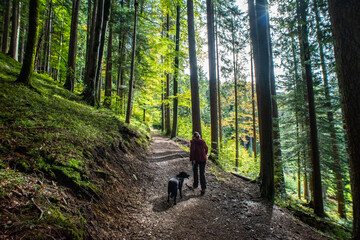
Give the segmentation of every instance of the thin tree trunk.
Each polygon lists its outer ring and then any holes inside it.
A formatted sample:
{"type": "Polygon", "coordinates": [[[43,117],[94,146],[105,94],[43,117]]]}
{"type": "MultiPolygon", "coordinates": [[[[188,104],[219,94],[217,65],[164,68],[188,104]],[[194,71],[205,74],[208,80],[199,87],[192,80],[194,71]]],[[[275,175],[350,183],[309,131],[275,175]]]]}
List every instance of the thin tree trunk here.
{"type": "Polygon", "coordinates": [[[319,47],[320,59],[322,71],[323,79],[325,94],[326,106],[328,109],[327,115],[329,123],[329,127],[332,149],[332,156],[334,160],[335,168],[335,174],[337,189],[338,212],[341,218],[346,218],[345,206],[344,195],[343,190],[344,192],[343,186],[340,161],[339,162],[340,157],[339,155],[334,124],[334,120],[331,101],[330,89],[328,83],[328,75],[325,60],[325,56],[323,46],[323,40],[321,36],[320,22],[320,18],[318,10],[317,0],[315,0],[313,9],[315,14],[317,37],[319,47]]]}
{"type": "Polygon", "coordinates": [[[267,16],[266,20],[268,28],[267,31],[269,43],[270,67],[271,92],[272,98],[272,105],[273,127],[274,153],[275,188],[275,191],[283,197],[286,197],[285,180],[284,176],[282,159],[281,148],[280,138],[279,121],[278,107],[276,99],[276,87],[274,69],[272,47],[270,30],[269,15],[267,12],[267,16]]]}
{"type": "Polygon", "coordinates": [[[179,57],[180,35],[180,9],[181,9],[180,5],[177,5],[176,29],[175,48],[175,72],[173,82],[173,91],[174,95],[173,108],[173,125],[172,129],[171,138],[175,138],[177,136],[178,122],[178,84],[179,64],[179,57]]]}
{"type": "Polygon", "coordinates": [[[324,216],[323,200],[322,195],[321,177],[320,160],[318,142],[317,128],[314,96],[313,87],[312,73],[310,56],[310,52],[308,40],[308,32],[306,24],[306,15],[307,3],[303,0],[297,0],[297,6],[299,26],[300,49],[302,62],[305,72],[305,78],[307,87],[307,91],[309,107],[310,129],[310,142],[311,152],[312,174],[313,181],[312,182],[314,202],[314,212],[319,216],[324,216]]]}
{"type": "MultiPolygon", "coordinates": [[[[221,149],[222,145],[222,126],[221,101],[221,83],[220,79],[219,54],[218,34],[217,25],[218,25],[216,20],[215,23],[216,25],[215,30],[216,50],[216,60],[217,78],[217,88],[218,94],[217,92],[218,100],[218,108],[219,124],[218,122],[219,128],[219,142],[220,140],[219,150],[221,149]]],[[[216,14],[215,17],[216,19],[216,14]]]]}
{"type": "Polygon", "coordinates": [[[68,55],[67,70],[67,74],[66,81],[64,87],[72,92],[73,92],[75,81],[75,71],[76,63],[77,43],[78,19],[81,0],[74,0],[73,3],[72,9],[72,13],[71,28],[70,33],[69,50],[68,55]]]}
{"type": "Polygon", "coordinates": [[[111,104],[112,90],[112,25],[110,22],[109,31],[108,41],[107,52],[107,60],[106,69],[105,88],[105,94],[104,105],[106,108],[110,108],[111,104]]]}
{"type": "Polygon", "coordinates": [[[195,36],[194,21],[193,0],[187,0],[187,11],[188,31],[189,53],[190,71],[191,93],[192,116],[193,132],[199,132],[202,136],[201,125],[200,106],[198,78],[197,56],[196,53],[196,43],[195,36]]]}
{"type": "Polygon", "coordinates": [[[10,1],[12,0],[5,0],[5,12],[3,22],[3,27],[2,44],[2,51],[5,55],[7,53],[8,49],[9,28],[10,26],[10,1]]]}
{"type": "MultiPolygon", "coordinates": [[[[167,72],[166,75],[166,94],[165,101],[166,99],[165,110],[165,123],[166,135],[170,135],[171,131],[171,126],[170,128],[171,123],[170,116],[170,73],[167,72]]],[[[169,39],[170,23],[170,18],[169,14],[167,14],[166,19],[166,35],[167,39],[169,39]]]]}
{"type": "Polygon", "coordinates": [[[212,160],[216,162],[218,158],[218,128],[218,115],[217,92],[216,69],[216,60],[215,49],[214,26],[214,12],[213,7],[212,0],[206,0],[207,12],[207,20],[208,42],[209,66],[209,80],[210,102],[211,128],[211,156],[212,160]]]}
{"type": "MultiPolygon", "coordinates": [[[[105,46],[105,41],[107,29],[107,27],[109,19],[111,7],[111,0],[105,0],[104,7],[102,24],[100,40],[100,45],[98,57],[97,62],[98,67],[97,68],[95,78],[95,85],[97,86],[101,86],[101,84],[99,83],[102,72],[103,59],[103,55],[105,46]]],[[[99,94],[97,99],[96,106],[100,106],[101,98],[100,100],[100,95],[101,91],[95,91],[99,94]]]]}
{"type": "MultiPolygon", "coordinates": [[[[298,193],[298,198],[301,199],[301,165],[300,154],[301,153],[297,152],[297,177],[298,193]]],[[[296,114],[296,139],[298,145],[299,143],[298,144],[299,137],[299,125],[297,113],[296,114]]]]}
{"type": "Polygon", "coordinates": [[[48,69],[50,58],[50,45],[51,31],[50,33],[51,27],[51,22],[52,4],[52,0],[49,0],[49,6],[47,19],[46,24],[46,28],[44,32],[45,36],[44,43],[44,61],[42,67],[43,67],[43,71],[48,73],[48,69]]]}
{"type": "Polygon", "coordinates": [[[235,40],[234,31],[235,33],[234,25],[233,20],[234,22],[234,18],[232,15],[232,20],[231,24],[232,28],[232,45],[233,65],[233,72],[234,82],[235,102],[235,149],[235,170],[238,171],[239,165],[239,144],[238,125],[238,94],[237,89],[238,91],[237,74],[237,64],[236,59],[235,44],[235,40]]]}
{"type": "Polygon", "coordinates": [[[134,81],[135,59],[136,47],[136,34],[137,20],[137,16],[138,4],[137,0],[135,0],[134,5],[134,26],[132,44],[132,52],[131,71],[129,83],[128,101],[127,104],[126,123],[130,123],[131,116],[132,112],[132,100],[134,81]]]}
{"type": "Polygon", "coordinates": [[[38,32],[38,23],[39,7],[40,5],[39,0],[29,0],[29,13],[28,34],[25,53],[23,66],[22,67],[19,75],[16,81],[16,82],[23,83],[26,85],[31,85],[31,84],[30,80],[33,72],[34,67],[35,51],[38,32]]]}
{"type": "Polygon", "coordinates": [[[25,46],[26,29],[26,24],[24,23],[23,22],[21,26],[21,30],[22,36],[20,37],[19,52],[19,62],[22,63],[23,63],[24,50],[25,46]]]}
{"type": "Polygon", "coordinates": [[[17,61],[18,59],[18,50],[19,40],[20,20],[20,14],[21,2],[18,0],[13,0],[12,19],[12,29],[10,45],[9,54],[11,57],[17,61]]]}
{"type": "Polygon", "coordinates": [[[255,103],[254,84],[254,73],[253,68],[254,70],[253,61],[253,51],[251,51],[251,87],[252,105],[252,121],[253,139],[253,150],[255,162],[257,161],[257,142],[256,125],[256,120],[255,107],[255,103]]]}
{"type": "Polygon", "coordinates": [[[359,94],[360,84],[359,80],[360,72],[360,49],[358,45],[360,41],[360,30],[359,26],[360,18],[359,12],[360,6],[360,2],[357,0],[342,1],[336,0],[328,0],[329,4],[329,11],[333,29],[333,34],[335,42],[335,56],[337,65],[339,86],[343,113],[346,129],[347,149],[349,157],[350,173],[353,207],[353,230],[352,239],[360,239],[360,150],[359,146],[360,139],[359,117],[360,107],[360,98],[359,94]]]}

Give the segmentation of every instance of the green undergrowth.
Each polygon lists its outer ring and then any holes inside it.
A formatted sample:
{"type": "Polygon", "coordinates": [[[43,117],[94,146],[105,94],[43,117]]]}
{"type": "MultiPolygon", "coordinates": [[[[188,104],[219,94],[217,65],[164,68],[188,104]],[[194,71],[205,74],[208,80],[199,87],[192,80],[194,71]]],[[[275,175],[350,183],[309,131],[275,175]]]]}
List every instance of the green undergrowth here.
{"type": "Polygon", "coordinates": [[[350,231],[351,225],[349,221],[341,225],[337,222],[335,222],[333,217],[328,215],[323,218],[318,217],[313,213],[313,209],[311,209],[309,205],[302,201],[292,197],[291,195],[288,195],[287,199],[276,198],[275,203],[281,207],[289,210],[296,218],[305,223],[309,225],[330,236],[335,239],[351,239],[351,229],[350,231]]]}
{"type": "MultiPolygon", "coordinates": [[[[95,162],[94,153],[99,149],[111,149],[115,145],[124,153],[132,153],[147,146],[150,138],[149,129],[134,118],[131,125],[125,124],[123,117],[116,115],[105,109],[96,109],[83,103],[80,96],[66,90],[58,83],[46,75],[34,74],[32,78],[32,88],[14,82],[21,68],[21,64],[0,53],[0,172],[2,187],[0,191],[0,198],[4,198],[21,185],[23,176],[35,175],[40,179],[46,179],[50,181],[55,181],[62,185],[71,189],[77,198],[91,200],[100,198],[102,191],[101,181],[96,178],[94,172],[107,172],[101,168],[103,164],[95,162]]],[[[71,229],[72,224],[67,221],[66,213],[62,211],[55,204],[53,208],[49,207],[48,214],[44,214],[44,218],[53,223],[57,221],[62,227],[71,229]]],[[[73,234],[73,238],[81,238],[82,234],[73,234]]],[[[78,220],[75,225],[79,225],[83,220],[78,220]]],[[[107,156],[100,156],[106,161],[107,156]]],[[[0,220],[5,216],[1,213],[0,220]]]]}

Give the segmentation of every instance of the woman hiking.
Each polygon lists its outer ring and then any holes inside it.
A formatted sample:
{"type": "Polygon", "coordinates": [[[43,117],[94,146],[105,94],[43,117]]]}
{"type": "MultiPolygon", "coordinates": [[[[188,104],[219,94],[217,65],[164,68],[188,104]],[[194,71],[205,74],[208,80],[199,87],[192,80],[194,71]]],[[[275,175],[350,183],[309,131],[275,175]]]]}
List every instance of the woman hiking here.
{"type": "Polygon", "coordinates": [[[193,187],[194,189],[198,187],[198,182],[199,184],[198,177],[198,168],[200,172],[200,175],[201,195],[204,195],[205,193],[206,188],[205,169],[207,158],[208,147],[207,146],[204,140],[203,140],[198,132],[194,132],[190,147],[190,160],[192,164],[193,168],[193,187]]]}

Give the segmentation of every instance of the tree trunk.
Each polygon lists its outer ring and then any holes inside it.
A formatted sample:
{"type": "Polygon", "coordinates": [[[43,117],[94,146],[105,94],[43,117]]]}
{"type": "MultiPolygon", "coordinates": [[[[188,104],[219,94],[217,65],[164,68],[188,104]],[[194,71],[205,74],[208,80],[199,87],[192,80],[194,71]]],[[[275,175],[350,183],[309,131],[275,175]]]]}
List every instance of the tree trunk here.
{"type": "Polygon", "coordinates": [[[178,84],[179,64],[179,55],[180,35],[180,9],[181,9],[180,5],[177,5],[176,29],[175,48],[175,72],[173,82],[173,91],[174,95],[173,108],[173,125],[172,129],[171,138],[175,138],[177,136],[178,120],[178,84]]]}
{"type": "Polygon", "coordinates": [[[84,100],[90,104],[91,106],[95,106],[97,92],[96,94],[97,84],[95,80],[98,68],[98,64],[97,64],[99,56],[99,52],[101,36],[102,24],[103,18],[104,0],[97,0],[98,2],[96,18],[94,30],[94,34],[92,36],[91,44],[92,48],[89,53],[87,73],[86,72],[87,83],[84,88],[84,100]]]}
{"type": "Polygon", "coordinates": [[[24,58],[24,62],[19,75],[16,81],[16,82],[23,83],[26,85],[31,85],[30,81],[33,71],[34,68],[35,50],[38,32],[38,20],[40,1],[38,0],[29,0],[29,13],[28,34],[25,52],[24,58]]]}
{"type": "Polygon", "coordinates": [[[22,36],[20,37],[19,52],[19,57],[18,61],[21,63],[23,63],[24,50],[25,46],[26,29],[26,24],[24,23],[23,22],[21,26],[21,30],[22,36]]]}
{"type": "Polygon", "coordinates": [[[3,22],[3,27],[2,44],[2,51],[5,55],[7,53],[8,49],[8,39],[9,35],[10,19],[10,1],[12,0],[5,0],[6,3],[5,8],[5,12],[3,22]]]}
{"type": "Polygon", "coordinates": [[[270,60],[270,76],[271,86],[272,104],[273,126],[274,153],[275,188],[275,191],[283,197],[286,197],[285,181],[284,176],[282,159],[281,148],[280,138],[279,121],[278,107],[276,99],[276,87],[274,69],[273,61],[272,48],[270,28],[269,16],[267,12],[267,16],[266,20],[268,28],[269,50],[270,60]]]}
{"type": "Polygon", "coordinates": [[[71,25],[70,36],[69,47],[68,56],[66,80],[64,87],[70,91],[73,92],[75,81],[75,73],[76,61],[77,45],[78,19],[81,0],[75,0],[73,1],[72,12],[72,16],[71,25]]]}
{"type": "Polygon", "coordinates": [[[329,127],[332,149],[332,156],[334,160],[335,168],[334,170],[335,174],[337,188],[337,192],[338,212],[341,218],[346,218],[345,206],[344,195],[343,190],[344,192],[343,186],[340,161],[339,160],[340,158],[337,144],[336,135],[336,131],[334,125],[334,120],[331,101],[330,88],[328,84],[328,75],[325,60],[325,56],[323,46],[323,40],[321,36],[320,21],[321,21],[318,10],[317,0],[314,1],[314,6],[313,11],[314,9],[316,23],[317,39],[319,46],[320,59],[322,71],[323,79],[325,94],[326,107],[328,108],[327,116],[329,123],[329,127]]]}
{"type": "Polygon", "coordinates": [[[49,69],[50,53],[50,48],[51,30],[51,23],[52,5],[52,0],[49,0],[49,6],[48,13],[45,30],[44,33],[45,38],[44,41],[44,52],[43,50],[44,56],[43,56],[44,61],[42,66],[40,67],[43,67],[42,71],[45,72],[49,73],[49,69]]]}
{"type": "MultiPolygon", "coordinates": [[[[222,145],[222,123],[221,104],[221,86],[220,75],[219,52],[218,35],[217,26],[217,22],[215,21],[216,26],[215,30],[216,48],[216,60],[217,78],[217,91],[218,91],[217,95],[218,99],[218,103],[219,123],[218,122],[219,128],[219,142],[220,140],[219,150],[221,149],[222,145]]],[[[215,16],[216,18],[216,15],[215,16]]]]}
{"type": "Polygon", "coordinates": [[[132,112],[132,100],[134,81],[135,59],[136,47],[136,34],[137,20],[137,16],[138,4],[137,0],[135,0],[134,5],[134,26],[132,44],[132,52],[131,71],[129,83],[128,101],[127,104],[126,123],[130,123],[131,116],[132,112]]]}
{"type": "MultiPolygon", "coordinates": [[[[167,72],[166,75],[166,94],[165,101],[166,99],[165,110],[165,125],[166,135],[168,135],[169,136],[171,132],[171,126],[170,128],[171,123],[170,116],[170,73],[167,72]]],[[[170,23],[170,18],[169,14],[167,14],[166,19],[166,35],[167,39],[169,39],[170,23]]]]}
{"type": "Polygon", "coordinates": [[[97,97],[98,101],[96,102],[96,106],[100,106],[101,98],[101,90],[100,88],[102,84],[100,83],[99,82],[102,76],[103,56],[105,45],[105,41],[107,29],[107,27],[109,19],[111,6],[111,0],[105,0],[103,13],[102,28],[101,32],[100,41],[99,54],[97,60],[97,65],[98,65],[95,76],[95,85],[98,86],[97,93],[97,97]]]}
{"type": "Polygon", "coordinates": [[[266,10],[267,0],[256,0],[256,8],[254,12],[254,1],[249,0],[250,31],[253,47],[255,63],[255,71],[259,121],[260,145],[260,153],[261,157],[260,168],[260,179],[261,183],[260,186],[261,196],[273,202],[274,197],[274,168],[273,145],[272,126],[273,128],[272,117],[272,105],[270,79],[270,64],[268,31],[268,27],[266,23],[266,10]]]}
{"type": "MultiPolygon", "coordinates": [[[[253,52],[251,49],[251,87],[252,105],[252,121],[253,139],[253,150],[255,163],[257,160],[257,144],[256,127],[256,120],[255,107],[255,103],[254,84],[254,73],[253,68],[254,70],[253,61],[253,52]]],[[[251,48],[252,50],[252,47],[251,48]]]]}
{"type": "Polygon", "coordinates": [[[304,0],[297,0],[297,10],[299,25],[299,30],[300,48],[302,65],[305,71],[305,78],[307,87],[307,91],[309,108],[310,132],[310,139],[312,174],[313,180],[312,182],[314,202],[314,212],[319,216],[324,216],[323,200],[322,195],[321,177],[320,160],[318,142],[317,128],[313,86],[311,63],[310,56],[310,52],[308,40],[308,32],[306,24],[307,20],[306,14],[307,4],[304,0]]]}
{"type": "Polygon", "coordinates": [[[87,35],[86,56],[85,70],[84,79],[84,88],[86,89],[90,83],[89,78],[90,71],[89,66],[92,65],[94,60],[92,56],[93,48],[94,48],[95,32],[96,19],[98,14],[98,7],[99,3],[98,2],[103,0],[94,0],[94,4],[91,4],[92,0],[88,0],[88,17],[87,22],[88,26],[90,25],[90,28],[87,29],[87,35]],[[92,12],[92,14],[90,14],[91,10],[91,5],[93,5],[92,12]]]}
{"type": "Polygon", "coordinates": [[[18,50],[19,40],[20,20],[20,10],[21,2],[18,0],[13,0],[12,19],[12,29],[10,45],[9,54],[11,57],[17,61],[18,59],[18,50]]]}
{"type": "Polygon", "coordinates": [[[200,104],[199,94],[198,75],[197,59],[196,50],[196,43],[195,36],[194,21],[193,0],[187,0],[188,33],[189,51],[190,73],[191,90],[192,120],[192,125],[193,123],[192,130],[194,132],[198,132],[202,135],[201,127],[200,104]]]}
{"type": "Polygon", "coordinates": [[[109,31],[108,41],[107,52],[107,61],[106,68],[105,87],[105,92],[104,105],[106,108],[110,108],[111,104],[112,90],[112,25],[110,22],[109,31]]]}
{"type": "Polygon", "coordinates": [[[333,34],[335,42],[335,56],[337,65],[339,85],[343,113],[346,131],[346,136],[348,147],[347,149],[349,157],[350,173],[353,207],[353,230],[352,239],[360,239],[360,153],[360,149],[358,145],[360,141],[359,114],[360,110],[360,98],[359,94],[360,84],[359,80],[360,72],[360,48],[358,47],[360,40],[360,30],[359,26],[360,18],[359,12],[360,6],[360,2],[357,0],[342,1],[336,0],[328,0],[330,16],[333,28],[333,34]]]}
{"type": "Polygon", "coordinates": [[[215,43],[214,30],[214,12],[213,7],[212,0],[206,0],[207,14],[207,20],[208,42],[209,66],[209,79],[210,101],[211,127],[211,152],[212,160],[217,161],[218,157],[218,125],[217,92],[216,69],[215,43]]]}

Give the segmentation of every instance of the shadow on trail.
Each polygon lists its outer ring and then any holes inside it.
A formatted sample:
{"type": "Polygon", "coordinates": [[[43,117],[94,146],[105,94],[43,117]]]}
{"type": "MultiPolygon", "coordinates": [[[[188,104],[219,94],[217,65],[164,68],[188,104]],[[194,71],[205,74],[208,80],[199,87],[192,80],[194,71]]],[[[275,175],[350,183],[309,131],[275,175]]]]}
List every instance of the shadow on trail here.
{"type": "MultiPolygon", "coordinates": [[[[152,210],[155,212],[164,212],[175,206],[174,203],[174,199],[172,198],[171,197],[168,203],[167,200],[167,191],[164,195],[156,199],[152,202],[153,206],[152,210]]],[[[187,190],[183,191],[183,198],[180,198],[178,194],[177,199],[177,204],[181,204],[181,203],[191,199],[191,198],[195,198],[202,197],[197,191],[196,191],[187,190]]]]}

